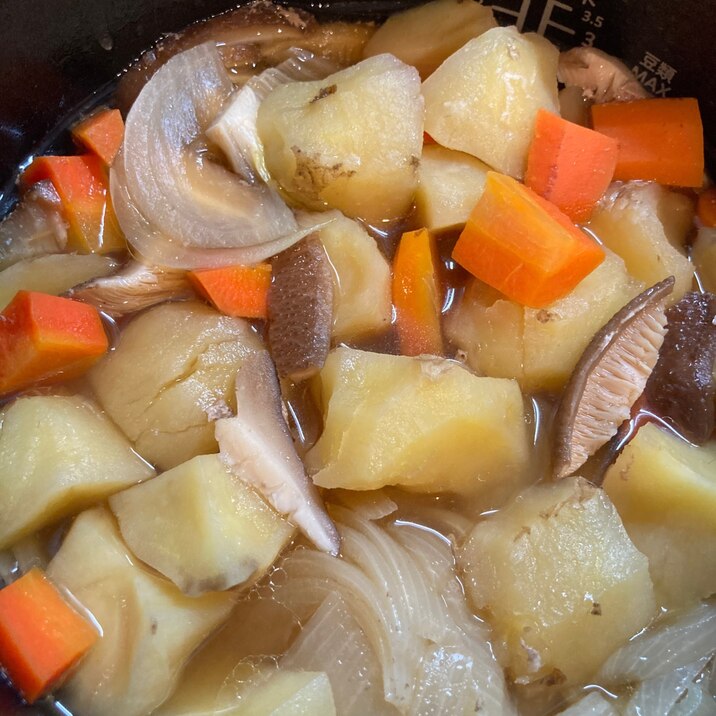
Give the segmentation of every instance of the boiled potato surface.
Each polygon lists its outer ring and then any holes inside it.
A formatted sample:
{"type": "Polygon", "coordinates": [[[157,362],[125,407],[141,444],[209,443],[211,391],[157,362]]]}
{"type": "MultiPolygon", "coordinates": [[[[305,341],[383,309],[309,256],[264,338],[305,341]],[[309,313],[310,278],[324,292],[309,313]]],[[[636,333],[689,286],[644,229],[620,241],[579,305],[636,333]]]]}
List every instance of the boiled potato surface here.
{"type": "Polygon", "coordinates": [[[421,152],[423,125],[423,99],[420,93],[420,79],[416,70],[390,55],[380,54],[332,75],[321,81],[291,83],[278,87],[261,103],[258,114],[258,131],[264,147],[266,167],[292,200],[310,209],[319,210],[328,207],[338,209],[348,216],[375,222],[402,216],[410,210],[417,182],[417,169],[421,152]]]}
{"type": "Polygon", "coordinates": [[[623,261],[613,253],[607,252],[605,260],[566,296],[543,309],[528,308],[509,300],[478,280],[471,281],[455,313],[448,319],[447,332],[452,341],[466,352],[469,365],[480,374],[496,377],[516,378],[524,391],[557,391],[563,388],[582,354],[596,332],[620,309],[640,292],[645,286],[628,275],[623,261]]]}
{"type": "Polygon", "coordinates": [[[299,671],[295,672],[280,670],[264,681],[258,684],[242,695],[240,705],[223,713],[233,716],[336,716],[336,710],[330,680],[325,672],[299,671]]]}
{"type": "Polygon", "coordinates": [[[416,67],[424,80],[450,55],[461,47],[469,40],[496,26],[492,10],[472,0],[436,0],[391,16],[375,33],[364,48],[364,56],[371,56],[383,53],[391,53],[407,64],[416,67]]]}
{"type": "Polygon", "coordinates": [[[109,503],[118,521],[124,541],[138,557],[173,581],[183,592],[192,596],[206,592],[223,590],[260,577],[272,563],[293,535],[294,529],[248,485],[228,473],[218,455],[197,456],[152,480],[115,495],[109,503]]]}
{"type": "Polygon", "coordinates": [[[81,397],[37,396],[18,398],[0,414],[0,549],[35,531],[131,485],[153,476],[155,471],[134,453],[128,440],[92,402],[81,397]]]}
{"type": "Polygon", "coordinates": [[[89,375],[91,385],[100,403],[114,421],[134,443],[137,450],[143,457],[165,471],[199,454],[218,452],[213,430],[206,413],[219,406],[228,405],[235,409],[234,385],[236,373],[246,356],[262,347],[260,340],[243,319],[223,316],[207,306],[195,302],[165,303],[136,317],[123,331],[117,347],[92,369],[89,375]]]}
{"type": "Polygon", "coordinates": [[[373,239],[360,224],[336,211],[326,213],[326,218],[333,218],[331,222],[318,231],[318,237],[325,250],[334,273],[334,300],[332,338],[334,342],[358,340],[386,330],[390,325],[392,315],[390,266],[373,239]]]}
{"type": "Polygon", "coordinates": [[[428,145],[424,147],[419,170],[419,184],[416,194],[416,209],[418,222],[427,229],[437,232],[460,228],[465,224],[473,208],[482,194],[489,169],[483,162],[467,154],[435,145],[428,145]]]}
{"type": "Polygon", "coordinates": [[[522,684],[549,678],[558,683],[580,683],[592,675],[611,652],[649,623],[655,615],[656,606],[646,558],[632,544],[613,505],[602,491],[579,478],[568,478],[557,483],[532,486],[501,511],[477,524],[463,549],[460,559],[469,598],[474,606],[483,613],[495,630],[497,651],[513,679],[522,684]]]}
{"type": "Polygon", "coordinates": [[[118,263],[109,257],[96,254],[53,254],[22,260],[0,272],[0,310],[4,309],[19,290],[37,291],[53,295],[60,295],[76,285],[94,278],[107,276],[117,269],[118,263]]]}
{"type": "Polygon", "coordinates": [[[306,454],[306,465],[316,484],[323,487],[369,490],[388,485],[399,485],[422,492],[447,491],[475,493],[514,488],[528,463],[529,445],[522,398],[518,385],[514,381],[477,377],[457,363],[437,358],[393,356],[339,347],[331,353],[315,383],[324,412],[324,430],[316,445],[306,454]]]}
{"type": "Polygon", "coordinates": [[[635,182],[616,186],[594,211],[589,227],[607,247],[623,259],[628,271],[633,277],[649,286],[673,275],[676,282],[669,300],[670,304],[676,303],[692,288],[694,269],[682,249],[677,248],[682,231],[679,217],[668,212],[668,201],[664,204],[664,194],[667,190],[653,183],[635,182]]]}
{"type": "Polygon", "coordinates": [[[500,172],[521,179],[525,172],[528,149],[533,137],[536,115],[541,108],[558,114],[557,73],[558,49],[545,39],[535,34],[522,35],[513,27],[498,27],[490,30],[470,41],[446,60],[422,85],[425,99],[425,129],[440,145],[473,155],[500,172]]]}
{"type": "Polygon", "coordinates": [[[107,716],[112,713],[127,716],[145,716],[164,701],[171,692],[185,662],[205,637],[227,618],[235,599],[229,592],[209,594],[193,598],[185,596],[170,582],[142,568],[123,542],[111,513],[103,508],[95,508],[78,515],[60,549],[48,566],[48,575],[58,584],[68,589],[93,616],[101,627],[103,636],[83,660],[64,685],[60,698],[73,712],[87,716],[107,716]]]}
{"type": "Polygon", "coordinates": [[[698,233],[692,248],[692,256],[696,269],[696,271],[703,286],[707,291],[716,292],[716,229],[710,228],[701,228],[698,233]]]}

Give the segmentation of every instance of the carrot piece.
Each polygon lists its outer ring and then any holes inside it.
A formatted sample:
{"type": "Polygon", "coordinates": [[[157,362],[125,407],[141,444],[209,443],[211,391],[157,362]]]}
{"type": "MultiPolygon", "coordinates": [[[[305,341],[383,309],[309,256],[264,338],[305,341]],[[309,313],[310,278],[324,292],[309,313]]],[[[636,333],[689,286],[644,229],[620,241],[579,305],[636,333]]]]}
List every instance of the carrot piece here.
{"type": "Polygon", "coordinates": [[[267,300],[271,279],[271,264],[264,263],[253,266],[244,266],[240,265],[214,269],[192,271],[187,274],[190,281],[199,294],[210,301],[218,310],[229,316],[266,319],[267,315],[267,300]]]}
{"type": "Polygon", "coordinates": [[[107,177],[101,160],[95,155],[76,156],[45,156],[36,158],[23,173],[22,181],[26,186],[46,179],[51,181],[60,198],[63,211],[69,225],[68,249],[85,253],[104,253],[126,249],[126,245],[113,210],[109,194],[107,177]]]}
{"type": "Polygon", "coordinates": [[[36,383],[49,383],[80,376],[108,350],[108,340],[98,312],[94,307],[77,301],[36,292],[19,291],[0,315],[0,394],[22,389],[36,383]]]}
{"type": "Polygon", "coordinates": [[[0,662],[13,684],[30,704],[48,692],[59,680],[95,643],[99,635],[89,622],[69,605],[58,590],[38,568],[33,568],[23,576],[0,591],[0,662]]]}
{"type": "Polygon", "coordinates": [[[566,120],[541,108],[537,116],[534,137],[529,150],[525,184],[540,195],[554,204],[572,220],[577,222],[589,219],[595,205],[604,193],[612,180],[616,165],[618,145],[616,140],[566,120]]]}
{"type": "Polygon", "coordinates": [[[401,353],[410,356],[425,354],[443,355],[443,344],[440,321],[441,311],[441,298],[437,272],[438,258],[434,239],[426,228],[421,230],[403,233],[393,263],[392,298],[396,313],[396,326],[401,353]]]}
{"type": "Polygon", "coordinates": [[[120,111],[116,109],[104,109],[90,116],[72,128],[72,136],[79,145],[94,153],[108,166],[112,164],[121,146],[124,135],[124,123],[120,111]]]}
{"type": "Polygon", "coordinates": [[[604,260],[604,252],[599,245],[576,227],[556,207],[510,177],[494,172],[488,172],[485,188],[453,250],[453,258],[472,274],[518,303],[535,308],[541,308],[564,296],[604,260]]]}
{"type": "Polygon", "coordinates": [[[698,198],[697,211],[698,217],[703,225],[707,227],[716,227],[716,187],[711,187],[700,194],[698,198]]]}
{"type": "Polygon", "coordinates": [[[426,145],[432,145],[437,143],[433,138],[433,137],[426,132],[423,132],[423,144],[426,145]]]}
{"type": "Polygon", "coordinates": [[[628,102],[593,105],[592,110],[593,127],[596,131],[617,140],[619,147],[614,179],[623,181],[636,180],[652,180],[662,184],[689,187],[699,187],[703,185],[704,163],[704,150],[703,129],[697,99],[665,99],[659,98],[628,102]]]}

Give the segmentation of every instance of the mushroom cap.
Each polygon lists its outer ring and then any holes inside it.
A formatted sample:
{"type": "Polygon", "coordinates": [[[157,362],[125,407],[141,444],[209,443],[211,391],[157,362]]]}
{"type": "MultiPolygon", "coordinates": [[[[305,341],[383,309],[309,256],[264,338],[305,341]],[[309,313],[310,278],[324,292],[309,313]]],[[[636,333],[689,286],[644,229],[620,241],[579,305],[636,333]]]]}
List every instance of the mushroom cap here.
{"type": "Polygon", "coordinates": [[[583,353],[567,385],[555,418],[555,434],[554,477],[561,478],[573,474],[586,460],[615,435],[620,424],[629,418],[631,408],[643,391],[657,360],[666,331],[666,299],[673,290],[674,277],[669,277],[642,293],[618,311],[594,337],[583,353]]]}

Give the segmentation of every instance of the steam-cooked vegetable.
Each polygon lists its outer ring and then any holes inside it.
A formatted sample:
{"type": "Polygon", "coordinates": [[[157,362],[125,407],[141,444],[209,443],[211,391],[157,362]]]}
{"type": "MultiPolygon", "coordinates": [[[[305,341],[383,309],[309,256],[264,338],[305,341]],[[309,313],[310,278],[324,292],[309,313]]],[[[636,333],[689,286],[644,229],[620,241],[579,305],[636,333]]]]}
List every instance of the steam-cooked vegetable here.
{"type": "Polygon", "coordinates": [[[124,123],[120,111],[116,109],[105,109],[97,112],[88,117],[72,128],[72,136],[75,141],[88,149],[100,158],[107,166],[111,165],[120,149],[124,135],[124,123]]]}
{"type": "Polygon", "coordinates": [[[695,265],[697,274],[701,283],[706,290],[712,292],[716,292],[716,230],[708,228],[701,228],[698,233],[692,248],[692,258],[695,265]]]}
{"type": "Polygon", "coordinates": [[[428,354],[442,356],[444,352],[441,325],[442,289],[438,275],[439,260],[434,237],[425,228],[415,231],[403,233],[394,258],[393,269],[392,296],[395,309],[396,328],[401,355],[409,356],[428,354]]]}
{"type": "Polygon", "coordinates": [[[498,171],[519,178],[524,175],[529,145],[532,139],[536,115],[540,107],[556,113],[558,109],[556,73],[557,69],[558,50],[545,39],[533,34],[522,35],[512,27],[492,29],[470,41],[452,55],[423,83],[425,102],[425,129],[440,145],[476,156],[498,171]]]}
{"type": "Polygon", "coordinates": [[[453,151],[437,145],[426,145],[423,149],[419,170],[419,184],[415,198],[418,223],[431,231],[438,232],[446,230],[462,228],[482,193],[489,168],[483,162],[465,153],[453,151]]]}
{"type": "Polygon", "coordinates": [[[99,636],[89,621],[72,608],[53,584],[49,582],[41,570],[34,569],[0,591],[0,665],[26,700],[31,704],[54,686],[66,673],[96,642],[99,636]]]}
{"type": "Polygon", "coordinates": [[[716,188],[712,186],[701,193],[698,198],[698,217],[704,227],[711,228],[716,227],[716,188]]]}
{"type": "Polygon", "coordinates": [[[484,191],[473,209],[452,253],[452,257],[472,274],[516,302],[535,308],[543,308],[566,295],[604,260],[604,251],[595,241],[577,228],[553,205],[510,177],[493,172],[488,172],[484,191]]]}
{"type": "Polygon", "coordinates": [[[99,314],[94,308],[71,300],[37,292],[19,291],[11,302],[0,314],[0,395],[28,388],[35,384],[47,384],[78,377],[87,371],[108,350],[108,340],[99,314]]]}
{"type": "Polygon", "coordinates": [[[423,123],[423,103],[417,71],[389,55],[378,55],[327,77],[321,81],[293,83],[278,87],[262,102],[258,112],[259,135],[265,149],[265,161],[270,174],[293,200],[315,211],[329,207],[341,210],[345,215],[378,222],[404,215],[410,208],[417,183],[417,168],[421,151],[423,123]]]}
{"type": "Polygon", "coordinates": [[[93,155],[76,156],[44,156],[35,158],[22,175],[22,181],[26,186],[46,179],[51,182],[60,200],[62,213],[68,224],[67,245],[69,249],[85,253],[105,253],[124,250],[126,245],[109,198],[109,188],[102,160],[93,155]]]}
{"type": "Polygon", "coordinates": [[[192,294],[184,271],[180,271],[151,267],[140,262],[130,260],[125,266],[111,276],[105,276],[77,284],[67,293],[70,297],[93,305],[104,312],[115,317],[139,311],[165,301],[187,298],[192,294]]]}
{"type": "Polygon", "coordinates": [[[561,53],[559,58],[558,73],[559,81],[570,87],[580,88],[584,98],[599,104],[607,102],[621,102],[645,98],[649,95],[626,65],[616,58],[594,47],[577,47],[561,53]]]}
{"type": "Polygon", "coordinates": [[[0,436],[0,548],[4,548],[21,538],[123,488],[152,476],[154,471],[133,452],[129,443],[103,414],[90,402],[80,397],[35,396],[19,398],[2,412],[0,436]]]}
{"type": "Polygon", "coordinates": [[[697,100],[692,98],[657,98],[623,103],[595,105],[592,109],[592,122],[595,130],[618,141],[617,161],[614,178],[621,181],[642,180],[655,181],[662,184],[691,187],[702,187],[704,179],[704,148],[703,129],[697,100]]]}
{"type": "Polygon", "coordinates": [[[186,594],[193,596],[207,592],[224,590],[259,578],[273,562],[293,534],[293,529],[247,485],[231,477],[217,455],[203,455],[182,464],[154,479],[113,496],[109,503],[118,520],[123,538],[135,555],[170,579],[186,594]]]}
{"type": "Polygon", "coordinates": [[[607,247],[623,259],[630,275],[648,285],[656,284],[671,275],[675,277],[675,285],[669,303],[676,303],[691,288],[693,279],[693,266],[684,254],[671,243],[666,232],[666,226],[661,217],[662,195],[666,190],[654,184],[632,183],[623,185],[616,184],[594,211],[589,227],[607,247]]]}
{"type": "Polygon", "coordinates": [[[259,351],[245,360],[236,378],[237,416],[216,421],[215,431],[222,460],[235,475],[256,488],[279,513],[284,515],[304,533],[318,548],[335,556],[339,550],[339,540],[334,526],[328,515],[297,454],[282,412],[281,394],[274,366],[266,351],[259,351]]]}
{"type": "Polygon", "coordinates": [[[646,388],[648,405],[692,443],[703,444],[713,435],[715,421],[714,400],[716,393],[716,383],[714,377],[714,366],[716,359],[716,295],[709,293],[688,293],[682,300],[667,311],[668,331],[657,364],[646,388]]]}
{"type": "Polygon", "coordinates": [[[206,136],[222,150],[236,173],[252,183],[261,180],[269,183],[271,178],[264,161],[264,148],[258,135],[257,120],[259,106],[272,90],[281,85],[297,81],[321,80],[338,69],[335,64],[299,49],[295,54],[276,67],[268,69],[251,79],[228,99],[219,115],[206,131],[206,136]]]}
{"type": "Polygon", "coordinates": [[[325,250],[334,277],[333,294],[333,325],[330,338],[335,342],[358,340],[387,329],[390,325],[392,313],[390,284],[391,278],[389,265],[374,240],[359,223],[343,216],[338,212],[333,212],[325,217],[333,220],[318,231],[318,237],[325,250]]]}
{"type": "Polygon", "coordinates": [[[401,485],[420,492],[499,493],[513,489],[525,467],[528,453],[522,399],[518,386],[512,381],[476,377],[457,363],[441,359],[385,355],[340,347],[330,354],[316,382],[324,414],[324,430],[319,440],[306,456],[306,465],[316,484],[324,487],[369,490],[388,485],[401,485]],[[477,440],[482,447],[474,449],[477,440]]]}
{"type": "Polygon", "coordinates": [[[269,288],[267,304],[269,322],[268,340],[279,375],[297,381],[310,377],[320,370],[323,365],[330,346],[331,331],[333,323],[333,302],[334,280],[326,252],[317,237],[310,236],[279,255],[273,262],[273,279],[269,288]]]}
{"type": "Polygon", "coordinates": [[[292,214],[275,191],[262,184],[250,186],[199,152],[203,133],[231,91],[232,84],[213,43],[206,43],[173,57],[147,83],[127,116],[124,145],[111,170],[112,199],[121,225],[136,252],[155,265],[184,268],[203,268],[240,263],[248,264],[263,260],[292,244],[301,237],[292,214]]]}
{"type": "Polygon", "coordinates": [[[669,278],[639,295],[617,313],[594,337],[587,347],[565,389],[555,420],[555,448],[554,475],[559,478],[575,473],[594,453],[615,435],[620,424],[629,418],[632,406],[643,392],[656,363],[666,334],[666,301],[673,288],[673,278],[669,278]]]}
{"type": "Polygon", "coordinates": [[[227,315],[236,317],[265,319],[267,315],[268,294],[272,275],[271,264],[262,263],[252,266],[233,266],[189,272],[187,276],[192,285],[199,294],[206,298],[221,312],[227,315]]]}
{"type": "Polygon", "coordinates": [[[7,306],[19,290],[36,291],[52,295],[59,295],[76,285],[94,278],[107,276],[116,270],[118,263],[111,258],[94,254],[49,254],[19,261],[0,272],[0,311],[7,306]]]}
{"type": "Polygon", "coordinates": [[[482,611],[497,633],[496,648],[503,664],[507,666],[517,683],[525,684],[546,678],[555,683],[579,683],[593,675],[607,656],[624,641],[649,623],[655,612],[654,596],[646,559],[631,543],[615,509],[603,492],[580,478],[570,478],[558,483],[533,486],[500,512],[478,523],[463,550],[461,557],[468,594],[474,606],[482,611]]]}
{"type": "Polygon", "coordinates": [[[618,147],[616,140],[589,129],[572,123],[541,108],[537,115],[534,137],[529,149],[525,179],[525,184],[541,196],[553,203],[573,221],[578,222],[587,220],[591,214],[595,205],[605,192],[612,180],[616,164],[618,147]]]}
{"type": "Polygon", "coordinates": [[[562,118],[568,121],[583,127],[589,127],[591,122],[590,111],[590,103],[583,97],[581,88],[574,86],[568,86],[559,91],[559,113],[562,118]]]}
{"type": "Polygon", "coordinates": [[[364,57],[387,53],[393,54],[406,64],[416,67],[423,79],[429,76],[444,60],[470,40],[497,26],[491,9],[473,0],[434,0],[392,16],[378,29],[365,46],[364,57]]]}
{"type": "Polygon", "coordinates": [[[610,701],[598,692],[592,691],[570,707],[564,710],[559,712],[559,716],[620,716],[610,701]]]}
{"type": "Polygon", "coordinates": [[[616,506],[623,520],[674,524],[686,526],[701,526],[716,530],[716,444],[709,443],[701,447],[692,446],[671,433],[652,424],[647,424],[639,430],[607,473],[603,487],[616,506]]]}
{"type": "Polygon", "coordinates": [[[202,640],[228,616],[235,598],[230,592],[214,593],[192,598],[184,596],[173,584],[142,568],[123,543],[110,512],[101,507],[83,513],[76,519],[48,568],[48,575],[56,584],[66,587],[93,616],[102,631],[102,637],[65,684],[61,693],[62,702],[74,712],[89,716],[120,714],[124,716],[142,716],[157,707],[170,693],[186,660],[202,640]]]}
{"type": "MultiPolygon", "coordinates": [[[[448,545],[431,533],[408,526],[383,528],[363,518],[360,513],[338,508],[334,511],[342,537],[342,560],[333,560],[317,552],[298,549],[287,556],[279,565],[286,577],[276,585],[276,599],[292,608],[318,606],[332,591],[339,594],[352,618],[356,620],[366,636],[382,667],[385,699],[404,714],[438,713],[465,716],[478,710],[488,714],[511,716],[514,710],[505,689],[504,678],[488,647],[486,630],[466,609],[448,545]]],[[[395,712],[379,710],[353,712],[387,714],[395,712]]]]}
{"type": "Polygon", "coordinates": [[[162,469],[168,469],[199,454],[216,452],[217,446],[207,414],[234,404],[234,382],[237,369],[248,356],[262,348],[260,339],[242,319],[222,316],[203,304],[185,302],[162,304],[136,317],[123,331],[117,346],[90,374],[90,383],[102,407],[133,442],[142,456],[162,469]]]}
{"type": "Polygon", "coordinates": [[[25,194],[17,207],[4,219],[0,222],[0,268],[4,268],[20,260],[51,253],[63,252],[67,245],[67,224],[61,213],[60,198],[50,181],[42,181],[33,185],[25,194]]]}

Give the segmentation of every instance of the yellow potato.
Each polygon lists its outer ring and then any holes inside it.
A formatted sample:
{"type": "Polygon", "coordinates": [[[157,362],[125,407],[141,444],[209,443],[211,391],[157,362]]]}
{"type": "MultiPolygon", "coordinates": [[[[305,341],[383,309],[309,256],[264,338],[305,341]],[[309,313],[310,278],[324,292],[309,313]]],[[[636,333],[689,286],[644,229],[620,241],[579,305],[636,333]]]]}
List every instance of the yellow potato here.
{"type": "Polygon", "coordinates": [[[330,354],[316,382],[324,410],[324,432],[306,457],[306,465],[316,484],[324,487],[368,490],[390,485],[399,485],[422,492],[486,493],[492,490],[505,491],[515,487],[526,467],[529,451],[529,442],[521,393],[515,381],[477,377],[455,362],[427,357],[414,358],[373,353],[340,347],[330,354]]]}
{"type": "Polygon", "coordinates": [[[448,319],[447,330],[452,341],[466,352],[468,364],[480,374],[496,377],[516,378],[525,391],[558,391],[564,386],[581,355],[597,331],[621,308],[642,290],[643,285],[629,276],[621,259],[609,251],[604,261],[566,296],[544,309],[526,308],[508,299],[479,281],[472,281],[454,314],[448,319]]]}
{"type": "Polygon", "coordinates": [[[138,457],[125,437],[93,403],[80,397],[51,396],[20,397],[0,414],[0,549],[31,533],[114,493],[154,475],[152,468],[138,457]]]}
{"type": "Polygon", "coordinates": [[[266,167],[288,196],[309,209],[337,208],[349,217],[359,217],[371,222],[400,217],[410,210],[417,181],[417,169],[421,152],[423,125],[423,103],[418,72],[391,55],[383,54],[368,59],[319,81],[287,83],[273,90],[259,106],[257,127],[265,150],[266,167]]]}
{"type": "Polygon", "coordinates": [[[708,228],[701,228],[698,233],[692,248],[692,257],[698,275],[702,285],[707,291],[716,292],[716,229],[708,228]]]}
{"type": "Polygon", "coordinates": [[[141,567],[122,541],[113,518],[107,509],[95,508],[81,514],[75,521],[58,552],[48,566],[48,575],[58,584],[68,589],[92,615],[102,629],[102,637],[64,684],[60,698],[73,712],[89,716],[107,716],[112,713],[127,716],[143,716],[153,711],[171,692],[183,666],[196,647],[229,615],[236,598],[230,593],[214,593],[192,598],[183,595],[173,584],[141,567]]]}
{"type": "Polygon", "coordinates": [[[364,57],[385,53],[391,53],[407,64],[416,67],[423,79],[430,75],[446,58],[461,47],[469,40],[496,26],[491,8],[470,0],[435,0],[391,16],[375,33],[364,48],[364,57]]]}
{"type": "Polygon", "coordinates": [[[242,319],[224,316],[204,305],[194,302],[162,304],[136,317],[124,330],[116,348],[94,367],[89,375],[91,385],[100,403],[114,421],[135,444],[137,451],[147,460],[166,470],[197,455],[218,452],[213,427],[206,414],[227,404],[235,409],[234,385],[236,374],[244,358],[261,347],[260,339],[242,319]]]}
{"type": "Polygon", "coordinates": [[[218,455],[199,456],[164,473],[157,478],[115,495],[109,503],[118,520],[123,539],[138,557],[173,581],[184,593],[194,596],[209,591],[219,591],[259,578],[273,562],[294,533],[293,527],[279,516],[252,488],[228,473],[218,455]]]}
{"type": "Polygon", "coordinates": [[[646,558],[631,543],[615,509],[603,492],[580,478],[568,478],[557,483],[535,485],[524,492],[506,508],[477,524],[460,554],[468,596],[495,629],[497,653],[513,678],[523,685],[543,679],[578,684],[591,677],[610,653],[650,622],[655,615],[656,607],[646,558]]]}
{"type": "Polygon", "coordinates": [[[498,27],[490,30],[470,41],[446,60],[422,85],[425,99],[425,129],[440,145],[473,155],[498,171],[521,179],[525,172],[528,149],[533,137],[536,115],[541,108],[558,114],[557,73],[558,51],[549,41],[535,34],[522,35],[513,27],[498,27]]]}

